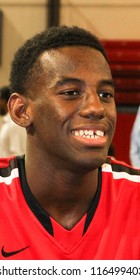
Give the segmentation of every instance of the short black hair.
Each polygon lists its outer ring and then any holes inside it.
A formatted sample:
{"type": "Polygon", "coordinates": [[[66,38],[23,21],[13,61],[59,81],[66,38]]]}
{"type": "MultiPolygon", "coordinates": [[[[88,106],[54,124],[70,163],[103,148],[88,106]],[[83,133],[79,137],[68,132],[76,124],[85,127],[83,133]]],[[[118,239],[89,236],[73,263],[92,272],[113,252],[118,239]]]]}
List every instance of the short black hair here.
{"type": "Polygon", "coordinates": [[[6,102],[7,103],[9,99],[11,93],[10,90],[9,86],[4,86],[0,88],[0,98],[1,100],[5,100],[6,102]]]}
{"type": "Polygon", "coordinates": [[[27,95],[28,88],[31,83],[33,72],[35,66],[38,61],[38,57],[46,50],[56,49],[58,48],[70,46],[85,46],[89,47],[94,48],[101,52],[108,62],[108,59],[105,51],[102,45],[97,37],[90,32],[84,29],[77,26],[67,27],[69,26],[63,26],[51,27],[49,29],[37,34],[30,39],[27,40],[17,51],[11,64],[10,81],[10,87],[12,92],[18,92],[24,95],[27,95]]]}

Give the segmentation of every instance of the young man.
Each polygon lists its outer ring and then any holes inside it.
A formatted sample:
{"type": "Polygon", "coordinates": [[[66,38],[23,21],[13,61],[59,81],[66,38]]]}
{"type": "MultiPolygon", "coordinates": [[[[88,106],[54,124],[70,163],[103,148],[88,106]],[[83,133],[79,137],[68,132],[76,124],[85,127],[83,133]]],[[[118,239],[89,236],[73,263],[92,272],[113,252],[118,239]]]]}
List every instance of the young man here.
{"type": "Polygon", "coordinates": [[[17,52],[13,61],[10,78],[12,93],[9,102],[9,109],[12,119],[27,130],[27,143],[25,157],[12,157],[0,161],[0,241],[1,259],[49,259],[53,260],[94,259],[140,259],[140,176],[138,171],[127,165],[107,157],[109,147],[114,134],[116,122],[116,110],[114,98],[114,85],[109,65],[104,49],[96,37],[87,31],[77,27],[54,27],[35,36],[24,44],[17,52]]]}

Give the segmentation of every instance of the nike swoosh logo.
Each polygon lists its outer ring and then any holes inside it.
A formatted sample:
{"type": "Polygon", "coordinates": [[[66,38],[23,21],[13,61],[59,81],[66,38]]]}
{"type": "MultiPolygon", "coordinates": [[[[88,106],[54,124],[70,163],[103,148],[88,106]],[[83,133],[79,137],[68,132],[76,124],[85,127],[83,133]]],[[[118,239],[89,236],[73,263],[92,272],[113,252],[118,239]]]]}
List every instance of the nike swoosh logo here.
{"type": "Polygon", "coordinates": [[[4,246],[3,246],[1,250],[2,256],[6,258],[12,256],[21,252],[29,247],[31,246],[27,246],[19,250],[8,252],[5,251],[4,246]]]}

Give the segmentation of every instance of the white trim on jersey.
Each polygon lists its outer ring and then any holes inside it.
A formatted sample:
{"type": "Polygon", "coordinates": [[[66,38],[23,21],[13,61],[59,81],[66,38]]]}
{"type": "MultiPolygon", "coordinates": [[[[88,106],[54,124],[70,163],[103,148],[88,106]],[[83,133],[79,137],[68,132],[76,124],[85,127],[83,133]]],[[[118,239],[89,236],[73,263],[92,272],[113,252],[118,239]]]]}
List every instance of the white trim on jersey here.
{"type": "Polygon", "coordinates": [[[16,168],[12,170],[10,175],[7,177],[1,177],[0,175],[0,183],[5,183],[6,185],[10,185],[13,179],[18,178],[19,177],[19,173],[18,168],[16,168]]]}
{"type": "Polygon", "coordinates": [[[137,175],[131,175],[126,172],[117,172],[113,171],[113,178],[116,179],[123,179],[121,178],[126,179],[133,182],[139,182],[140,180],[139,176],[137,175]]]}
{"type": "Polygon", "coordinates": [[[138,175],[132,175],[128,173],[123,171],[124,172],[121,172],[113,171],[110,164],[105,163],[104,165],[103,163],[102,170],[104,172],[109,172],[113,174],[113,178],[116,179],[126,179],[133,182],[140,182],[140,176],[138,175]]]}

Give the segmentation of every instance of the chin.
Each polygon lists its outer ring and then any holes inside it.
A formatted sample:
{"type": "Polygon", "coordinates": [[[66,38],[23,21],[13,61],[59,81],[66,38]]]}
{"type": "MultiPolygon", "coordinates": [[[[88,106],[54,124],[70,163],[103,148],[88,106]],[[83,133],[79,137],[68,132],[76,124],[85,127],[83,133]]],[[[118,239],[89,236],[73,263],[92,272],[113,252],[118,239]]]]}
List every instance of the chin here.
{"type": "Polygon", "coordinates": [[[91,160],[93,161],[85,163],[85,165],[87,168],[87,169],[91,170],[96,169],[102,166],[104,163],[106,159],[106,157],[97,157],[99,158],[95,158],[91,160]]]}
{"type": "Polygon", "coordinates": [[[90,166],[90,165],[94,167],[94,168],[98,168],[106,161],[107,153],[106,151],[102,151],[102,152],[98,150],[98,151],[93,153],[93,154],[91,153],[90,157],[87,157],[87,161],[85,157],[84,159],[85,163],[90,166]]]}
{"type": "Polygon", "coordinates": [[[76,160],[71,163],[71,169],[75,172],[76,170],[76,173],[82,173],[80,172],[84,173],[89,172],[93,170],[97,169],[102,166],[106,159],[106,156],[108,155],[103,156],[103,155],[90,158],[92,157],[85,159],[87,158],[80,159],[76,160]]]}

